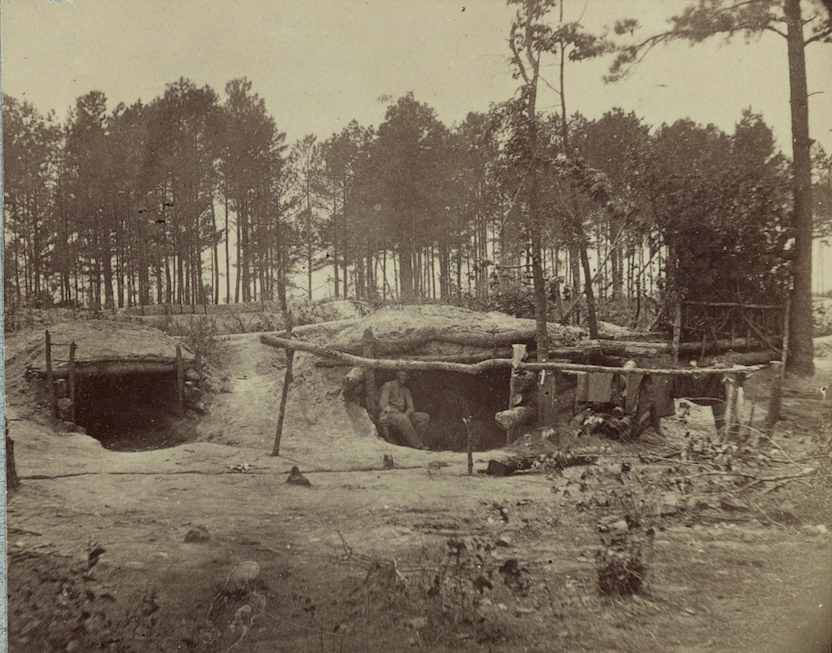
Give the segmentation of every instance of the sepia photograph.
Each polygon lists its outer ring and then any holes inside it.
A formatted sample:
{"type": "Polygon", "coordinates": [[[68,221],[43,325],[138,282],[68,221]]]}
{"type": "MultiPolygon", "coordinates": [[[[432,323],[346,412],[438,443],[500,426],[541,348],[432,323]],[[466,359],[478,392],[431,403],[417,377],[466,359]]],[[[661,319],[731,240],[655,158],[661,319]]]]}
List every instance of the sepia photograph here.
{"type": "Polygon", "coordinates": [[[0,649],[12,653],[393,653],[410,651],[524,653],[830,653],[832,649],[832,0],[0,0],[0,89],[2,93],[2,421],[5,428],[0,649]]]}

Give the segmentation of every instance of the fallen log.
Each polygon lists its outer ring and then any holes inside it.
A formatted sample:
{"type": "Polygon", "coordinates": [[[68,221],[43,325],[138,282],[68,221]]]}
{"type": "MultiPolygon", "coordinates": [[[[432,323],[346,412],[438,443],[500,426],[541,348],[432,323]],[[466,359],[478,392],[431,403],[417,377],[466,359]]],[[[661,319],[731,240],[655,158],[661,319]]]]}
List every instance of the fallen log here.
{"type": "Polygon", "coordinates": [[[549,455],[533,454],[520,454],[504,460],[490,460],[485,471],[486,475],[503,476],[510,476],[517,472],[529,469],[538,463],[548,471],[558,471],[570,466],[591,465],[597,462],[600,453],[594,450],[585,450],[577,449],[573,451],[557,451],[549,455]]]}

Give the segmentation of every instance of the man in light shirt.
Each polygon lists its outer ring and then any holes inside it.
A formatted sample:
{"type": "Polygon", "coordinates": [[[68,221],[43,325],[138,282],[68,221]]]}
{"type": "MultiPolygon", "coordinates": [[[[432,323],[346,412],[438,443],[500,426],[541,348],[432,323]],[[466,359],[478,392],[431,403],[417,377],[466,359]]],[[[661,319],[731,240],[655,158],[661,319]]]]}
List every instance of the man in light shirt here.
{"type": "Polygon", "coordinates": [[[430,421],[430,416],[422,412],[416,412],[411,394],[407,386],[408,372],[401,370],[396,373],[396,378],[382,385],[379,402],[380,410],[380,423],[394,428],[399,431],[406,442],[409,446],[418,449],[429,449],[422,440],[430,421]]]}

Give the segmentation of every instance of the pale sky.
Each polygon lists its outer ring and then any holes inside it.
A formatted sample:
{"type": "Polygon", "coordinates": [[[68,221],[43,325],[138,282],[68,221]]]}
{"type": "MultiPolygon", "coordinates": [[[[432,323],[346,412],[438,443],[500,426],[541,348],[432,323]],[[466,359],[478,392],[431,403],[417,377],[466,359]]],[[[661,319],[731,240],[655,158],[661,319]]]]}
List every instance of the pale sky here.
{"type": "MultiPolygon", "coordinates": [[[[64,118],[77,97],[95,89],[105,92],[111,108],[119,102],[149,101],[163,93],[165,84],[183,77],[212,86],[222,97],[225,84],[235,77],[247,76],[290,143],[311,132],[323,140],[353,119],[364,125],[378,125],[383,119],[386,103],[378,101],[381,96],[398,97],[412,90],[417,100],[430,104],[447,126],[462,120],[469,111],[487,111],[489,104],[510,98],[519,84],[511,78],[507,37],[513,12],[502,0],[70,0],[0,0],[0,48],[3,92],[64,118]]],[[[634,111],[653,126],[686,117],[731,131],[746,106],[764,115],[785,153],[790,154],[790,118],[785,40],[769,33],[748,45],[740,36],[727,46],[715,41],[692,47],[683,43],[654,49],[629,80],[609,85],[601,81],[611,58],[570,65],[567,77],[567,109],[594,118],[617,106],[634,111]]],[[[688,0],[566,0],[567,20],[581,16],[588,29],[599,32],[619,18],[636,16],[643,23],[642,36],[662,30],[667,17],[681,11],[688,0]]],[[[832,45],[814,44],[807,51],[812,136],[832,153],[832,45]]],[[[544,88],[539,107],[558,109],[558,98],[544,88]]],[[[555,85],[557,68],[545,70],[555,85]]]]}
{"type": "MultiPolygon", "coordinates": [[[[440,118],[449,125],[512,95],[518,85],[509,72],[507,36],[513,11],[500,0],[77,0],[1,0],[0,5],[0,39],[3,91],[63,118],[77,97],[93,89],[105,92],[112,107],[119,102],[149,101],[163,92],[165,84],[186,76],[199,85],[209,84],[222,95],[225,83],[238,76],[248,76],[290,142],[311,132],[324,139],[354,118],[364,125],[378,125],[383,119],[385,104],[378,101],[380,96],[398,97],[409,91],[435,108],[440,118]]],[[[567,108],[595,118],[616,105],[635,112],[654,125],[686,117],[730,130],[748,105],[765,116],[786,151],[790,150],[787,72],[784,39],[770,34],[748,45],[742,39],[721,48],[716,42],[692,47],[682,43],[655,49],[631,79],[608,86],[601,81],[610,59],[572,65],[567,80],[567,108]]],[[[685,0],[567,0],[567,18],[582,15],[587,28],[599,31],[621,17],[636,16],[642,21],[644,35],[663,28],[665,18],[687,5],[685,0]]],[[[813,136],[832,152],[832,45],[812,45],[808,51],[809,87],[813,136]]],[[[557,98],[546,90],[539,106],[556,108],[557,98]]],[[[550,68],[553,85],[557,69],[550,68]]]]}

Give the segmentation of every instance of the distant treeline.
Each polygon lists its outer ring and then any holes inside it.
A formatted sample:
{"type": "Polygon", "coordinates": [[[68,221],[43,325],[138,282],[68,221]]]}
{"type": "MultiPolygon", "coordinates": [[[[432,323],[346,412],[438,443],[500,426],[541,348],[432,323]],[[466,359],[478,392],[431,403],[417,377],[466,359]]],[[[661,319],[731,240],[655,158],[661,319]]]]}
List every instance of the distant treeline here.
{"type": "Polygon", "coordinates": [[[535,175],[540,223],[532,223],[520,189],[530,182],[525,119],[520,103],[513,99],[449,127],[440,122],[432,108],[407,94],[390,105],[377,129],[352,122],[322,142],[310,134],[290,146],[247,79],[229,81],[222,95],[181,78],[148,104],[119,105],[108,111],[106,96],[96,90],[81,96],[63,123],[24,101],[3,95],[5,298],[10,307],[82,305],[93,310],[154,304],[198,304],[276,300],[300,271],[309,297],[313,290],[312,272],[326,267],[330,296],[371,300],[420,298],[479,303],[533,314],[530,286],[529,239],[540,229],[545,276],[554,308],[580,296],[588,271],[600,300],[628,298],[670,289],[687,297],[746,301],[781,291],[790,235],[789,167],[761,116],[745,111],[732,134],[685,120],[653,128],[634,114],[615,109],[592,121],[574,113],[566,131],[559,115],[541,115],[537,122],[535,175]],[[565,178],[557,162],[581,161],[584,188],[565,178]],[[606,210],[592,199],[599,191],[614,199],[616,210],[606,210]],[[581,249],[589,251],[592,269],[581,268],[581,249]]]}

